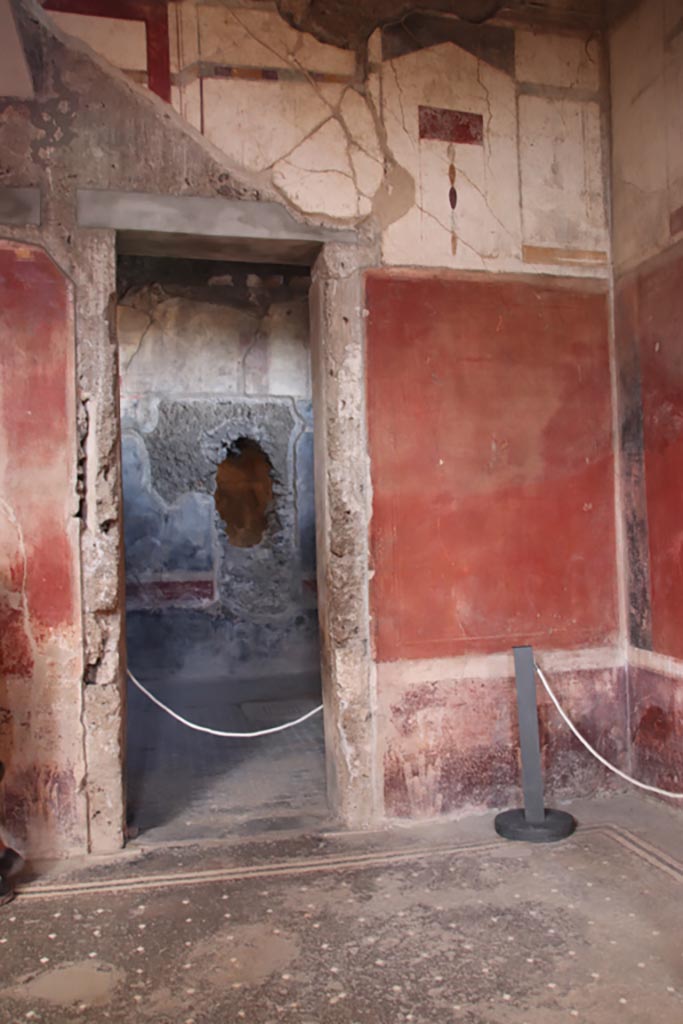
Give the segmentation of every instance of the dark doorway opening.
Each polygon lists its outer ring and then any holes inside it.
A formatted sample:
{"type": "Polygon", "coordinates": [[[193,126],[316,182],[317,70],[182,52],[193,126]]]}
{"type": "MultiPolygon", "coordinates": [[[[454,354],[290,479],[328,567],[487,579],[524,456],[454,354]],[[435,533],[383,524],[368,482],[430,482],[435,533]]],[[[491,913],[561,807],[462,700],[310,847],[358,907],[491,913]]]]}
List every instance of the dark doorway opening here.
{"type": "MultiPolygon", "coordinates": [[[[232,732],[255,732],[299,717],[319,703],[321,691],[315,565],[312,409],[307,270],[297,267],[123,255],[118,260],[118,299],[128,664],[135,675],[166,704],[193,722],[232,732]]],[[[322,715],[292,730],[256,739],[225,739],[191,731],[164,713],[131,685],[128,709],[127,783],[129,822],[151,842],[245,834],[274,829],[318,827],[327,816],[322,715]]]]}

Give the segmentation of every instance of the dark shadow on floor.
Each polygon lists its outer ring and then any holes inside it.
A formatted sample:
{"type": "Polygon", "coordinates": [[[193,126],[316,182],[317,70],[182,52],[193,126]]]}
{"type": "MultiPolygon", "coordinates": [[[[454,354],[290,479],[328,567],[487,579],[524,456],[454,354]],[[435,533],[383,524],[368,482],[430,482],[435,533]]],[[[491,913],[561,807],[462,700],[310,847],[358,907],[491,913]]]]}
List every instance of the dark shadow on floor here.
{"type": "MultiPolygon", "coordinates": [[[[225,739],[193,731],[169,717],[129,683],[127,788],[129,826],[151,841],[174,841],[191,838],[215,838],[273,830],[318,828],[327,821],[324,745],[321,714],[286,732],[254,739],[225,739]]],[[[230,680],[229,684],[191,679],[170,682],[145,677],[139,681],[185,718],[215,729],[248,732],[268,728],[303,715],[320,702],[320,680],[316,674],[257,680],[230,680]]]]}

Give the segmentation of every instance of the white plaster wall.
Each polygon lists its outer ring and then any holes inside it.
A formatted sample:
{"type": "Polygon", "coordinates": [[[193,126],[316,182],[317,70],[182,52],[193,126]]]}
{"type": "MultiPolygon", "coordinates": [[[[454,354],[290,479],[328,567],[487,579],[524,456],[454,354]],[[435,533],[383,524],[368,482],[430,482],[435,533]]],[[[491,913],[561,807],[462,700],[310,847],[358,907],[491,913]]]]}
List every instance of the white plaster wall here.
{"type": "Polygon", "coordinates": [[[672,215],[683,207],[683,4],[678,0],[643,0],[633,13],[612,30],[609,39],[612,101],[614,254],[616,268],[623,270],[664,249],[683,234],[672,230],[672,215]]]}
{"type": "Polygon", "coordinates": [[[80,39],[115,66],[128,71],[146,71],[147,65],[145,24],[141,21],[137,21],[58,12],[51,12],[50,16],[63,31],[80,39]]]}
{"type": "MultiPolygon", "coordinates": [[[[274,170],[277,175],[279,161],[289,162],[296,161],[300,150],[330,119],[341,98],[342,86],[324,85],[314,88],[306,82],[246,81],[215,78],[203,80],[204,107],[204,132],[207,138],[239,165],[253,171],[274,170]]],[[[326,136],[313,145],[313,150],[320,150],[320,158],[326,166],[344,173],[348,171],[343,144],[326,136]]],[[[327,202],[331,210],[338,209],[334,196],[329,196],[327,202]]],[[[310,152],[303,160],[311,160],[310,152]]],[[[311,197],[315,206],[317,197],[311,197]]]]}
{"type": "Polygon", "coordinates": [[[555,35],[531,31],[517,31],[516,38],[515,68],[517,81],[541,85],[598,91],[600,85],[600,47],[597,39],[576,35],[555,35]]]}
{"type": "Polygon", "coordinates": [[[528,245],[566,248],[584,253],[608,253],[607,224],[601,154],[601,111],[598,103],[523,94],[519,99],[519,151],[521,170],[521,203],[524,243],[528,245]]]}
{"type": "Polygon", "coordinates": [[[386,263],[480,268],[515,260],[521,250],[518,163],[514,80],[449,43],[384,63],[382,78],[383,114],[389,146],[399,164],[409,172],[415,182],[416,202],[407,213],[384,230],[383,252],[386,263]],[[419,140],[418,109],[420,105],[460,110],[484,116],[484,145],[456,145],[434,140],[419,140]],[[456,169],[457,209],[452,217],[448,196],[450,183],[447,170],[452,159],[456,169]]]}
{"type": "Polygon", "coordinates": [[[163,290],[155,286],[154,290],[145,288],[127,295],[117,307],[117,337],[119,342],[122,402],[138,401],[142,396],[151,409],[154,405],[149,396],[198,394],[216,396],[283,396],[311,399],[308,329],[308,307],[306,294],[295,300],[273,302],[264,317],[229,306],[164,295],[163,290]]]}
{"type": "Polygon", "coordinates": [[[240,67],[277,67],[282,68],[299,67],[310,72],[326,72],[353,75],[355,61],[353,53],[320,43],[310,35],[294,31],[274,10],[249,9],[247,5],[236,7],[199,3],[196,8],[200,52],[203,59],[240,67]]]}
{"type": "Polygon", "coordinates": [[[173,105],[223,153],[229,166],[252,173],[296,212],[323,222],[370,225],[380,236],[382,259],[387,265],[606,275],[609,252],[605,197],[601,49],[596,41],[577,35],[516,31],[514,73],[503,71],[448,42],[382,62],[380,32],[372,38],[365,80],[353,53],[320,43],[288,26],[276,11],[249,0],[233,6],[178,0],[169,5],[173,105]],[[466,145],[419,139],[418,110],[420,104],[480,114],[484,120],[484,145],[466,145]],[[450,163],[456,167],[457,208],[453,213],[448,200],[450,163]]]}

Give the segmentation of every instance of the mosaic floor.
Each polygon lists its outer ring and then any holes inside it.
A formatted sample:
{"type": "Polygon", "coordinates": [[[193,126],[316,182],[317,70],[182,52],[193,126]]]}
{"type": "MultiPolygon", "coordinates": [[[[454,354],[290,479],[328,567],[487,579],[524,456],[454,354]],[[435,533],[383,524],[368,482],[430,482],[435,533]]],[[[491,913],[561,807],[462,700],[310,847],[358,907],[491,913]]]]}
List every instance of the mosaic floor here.
{"type": "Polygon", "coordinates": [[[245,1020],[253,1024],[444,1024],[558,1024],[576,1019],[595,1024],[633,1024],[683,1020],[683,932],[679,923],[683,884],[683,817],[646,801],[615,799],[577,808],[582,825],[573,838],[548,848],[512,843],[494,837],[491,816],[433,827],[363,835],[320,835],[261,842],[130,852],[110,863],[67,868],[28,885],[0,915],[0,1003],[3,1022],[153,1021],[157,1024],[212,1024],[245,1020]]]}

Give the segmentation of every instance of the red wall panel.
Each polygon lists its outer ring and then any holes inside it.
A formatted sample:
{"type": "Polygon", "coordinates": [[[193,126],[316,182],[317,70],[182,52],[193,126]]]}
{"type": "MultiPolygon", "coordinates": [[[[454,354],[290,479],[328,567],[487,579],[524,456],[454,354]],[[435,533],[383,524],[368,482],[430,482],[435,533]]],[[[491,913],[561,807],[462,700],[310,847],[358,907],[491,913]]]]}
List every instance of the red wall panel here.
{"type": "Polygon", "coordinates": [[[0,340],[3,367],[0,376],[0,756],[8,770],[0,792],[0,818],[12,835],[28,841],[33,849],[46,854],[81,842],[83,825],[78,808],[78,781],[82,776],[80,723],[82,664],[81,608],[79,598],[76,475],[76,416],[73,303],[70,283],[42,249],[0,240],[0,340]]]}
{"type": "Polygon", "coordinates": [[[547,647],[576,647],[606,642],[616,634],[616,602],[613,467],[606,296],[588,284],[372,273],[367,278],[368,332],[367,358],[368,412],[373,494],[371,545],[374,570],[371,593],[376,653],[380,661],[505,650],[515,643],[530,642],[547,647]]]}
{"type": "Polygon", "coordinates": [[[643,415],[643,435],[651,581],[652,646],[655,651],[683,658],[683,630],[681,619],[683,603],[683,253],[679,247],[676,252],[657,261],[639,276],[637,284],[637,317],[641,368],[643,415]]]}
{"type": "MultiPolygon", "coordinates": [[[[683,791],[683,687],[679,678],[633,666],[629,668],[630,715],[632,751],[632,773],[637,779],[675,793],[683,791]]],[[[671,800],[671,805],[681,810],[681,801],[671,800]]]]}

